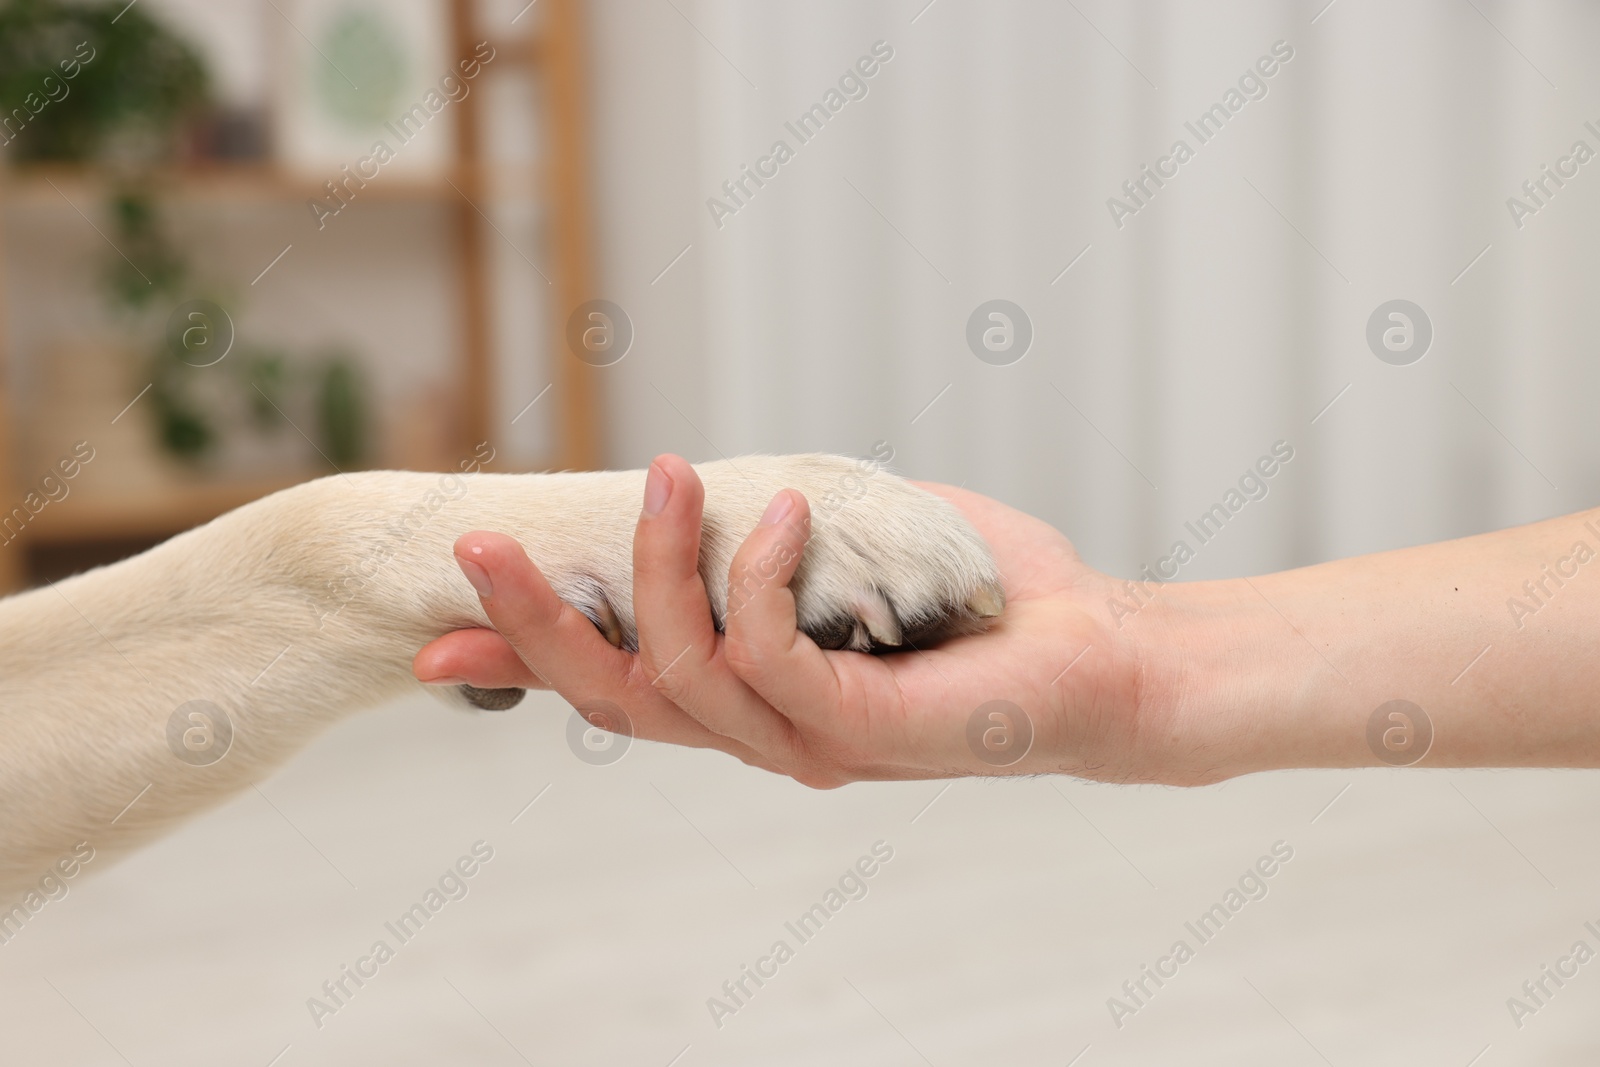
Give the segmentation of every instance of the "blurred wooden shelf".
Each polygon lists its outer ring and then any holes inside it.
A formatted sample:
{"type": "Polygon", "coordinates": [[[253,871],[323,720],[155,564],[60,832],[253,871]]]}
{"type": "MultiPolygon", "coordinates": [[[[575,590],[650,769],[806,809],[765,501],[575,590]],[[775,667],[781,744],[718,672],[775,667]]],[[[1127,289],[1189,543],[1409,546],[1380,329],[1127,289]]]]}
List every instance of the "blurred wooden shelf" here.
{"type": "Polygon", "coordinates": [[[202,524],[224,513],[278,491],[319,476],[319,472],[306,472],[303,476],[240,482],[201,482],[163,487],[144,492],[120,494],[74,492],[60,501],[51,502],[24,527],[21,540],[29,544],[67,544],[109,540],[161,539],[202,524]]]}
{"type": "MultiPolygon", "coordinates": [[[[591,232],[584,0],[544,0],[522,29],[492,38],[503,56],[494,69],[525,67],[534,76],[538,114],[537,158],[527,161],[495,154],[504,143],[487,129],[481,88],[452,103],[453,144],[445,170],[423,176],[382,168],[357,192],[357,200],[418,205],[446,213],[453,239],[459,316],[451,383],[457,408],[449,455],[469,454],[496,434],[491,358],[495,303],[493,247],[497,227],[486,210],[491,199],[517,199],[525,188],[536,208],[548,297],[549,372],[559,401],[553,453],[540,468],[592,470],[600,461],[599,372],[567,349],[566,320],[574,309],[597,295],[591,232]]],[[[321,472],[311,471],[277,480],[182,484],[145,491],[89,492],[84,487],[46,506],[22,528],[20,552],[0,553],[0,594],[23,586],[39,556],[83,556],[117,542],[162,539],[321,472]]],[[[326,182],[343,174],[310,174],[266,161],[178,164],[139,175],[140,185],[174,204],[299,208],[327,195],[326,182]]],[[[51,209],[89,214],[102,209],[118,178],[109,168],[79,165],[0,163],[0,226],[51,209]]],[[[0,254],[0,509],[11,508],[25,490],[12,463],[18,448],[12,408],[32,398],[6,394],[12,359],[6,343],[27,334],[6,323],[5,255],[0,254]]],[[[450,53],[466,61],[485,37],[474,0],[437,0],[447,13],[450,53]]],[[[36,359],[40,343],[36,338],[21,359],[36,359]]],[[[12,306],[11,314],[36,314],[37,308],[12,306]]]]}
{"type": "MultiPolygon", "coordinates": [[[[296,202],[327,197],[324,181],[268,163],[211,163],[161,168],[140,177],[140,186],[161,194],[192,202],[221,201],[296,202]]],[[[359,190],[360,201],[447,202],[458,200],[468,190],[489,187],[500,189],[522,184],[534,191],[543,173],[534,166],[471,167],[456,165],[436,178],[380,173],[359,190]]],[[[0,190],[7,201],[35,207],[64,198],[78,207],[94,202],[113,186],[117,176],[102,168],[57,164],[24,164],[0,168],[0,190]]]]}

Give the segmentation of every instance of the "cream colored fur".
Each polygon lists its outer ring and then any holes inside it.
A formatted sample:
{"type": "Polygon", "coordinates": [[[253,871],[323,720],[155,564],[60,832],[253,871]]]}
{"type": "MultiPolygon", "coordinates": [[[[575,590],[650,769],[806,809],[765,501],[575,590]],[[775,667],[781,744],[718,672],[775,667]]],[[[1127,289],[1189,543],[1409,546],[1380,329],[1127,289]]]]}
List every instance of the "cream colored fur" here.
{"type": "MultiPolygon", "coordinates": [[[[472,529],[498,530],[518,537],[564,599],[604,623],[611,605],[624,643],[632,647],[631,544],[645,477],[637,471],[538,475],[366,472],[318,479],[255,502],[126,561],[0,601],[0,892],[27,886],[86,841],[97,857],[93,868],[262,778],[334,720],[419,688],[408,667],[419,647],[453,628],[488,625],[481,606],[451,557],[453,540],[472,529]],[[230,749],[215,763],[197,767],[177,757],[168,742],[169,721],[181,704],[206,700],[225,711],[234,733],[230,749]]],[[[702,567],[719,619],[726,609],[730,558],[778,488],[799,488],[813,505],[813,537],[794,585],[803,629],[835,633],[843,616],[850,645],[896,643],[920,622],[950,631],[999,610],[998,574],[983,543],[951,505],[863,462],[828,456],[750,457],[698,467],[707,489],[702,567]]]]}

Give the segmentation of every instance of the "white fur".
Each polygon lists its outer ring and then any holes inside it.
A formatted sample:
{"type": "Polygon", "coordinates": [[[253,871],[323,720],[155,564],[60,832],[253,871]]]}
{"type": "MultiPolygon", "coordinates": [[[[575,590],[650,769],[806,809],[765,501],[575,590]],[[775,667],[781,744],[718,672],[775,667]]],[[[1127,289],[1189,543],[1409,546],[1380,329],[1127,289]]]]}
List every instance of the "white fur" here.
{"type": "MultiPolygon", "coordinates": [[[[409,664],[422,645],[454,628],[488,625],[481,606],[451,557],[453,540],[472,529],[498,530],[518,537],[564,599],[600,619],[600,596],[613,607],[627,644],[632,645],[631,544],[645,477],[639,471],[535,475],[369,472],[321,478],[252,503],[132,559],[0,601],[0,891],[27,885],[85,841],[102,857],[123,853],[192,813],[260,780],[328,724],[351,712],[415,690],[409,664]],[[196,767],[174,756],[166,737],[174,710],[196,699],[224,709],[235,732],[230,750],[216,763],[196,767]]],[[[856,648],[907,619],[941,620],[958,630],[998,608],[998,574],[982,541],[949,504],[858,460],[815,455],[748,458],[699,466],[708,493],[702,567],[719,619],[725,610],[731,556],[780,487],[800,489],[813,505],[813,536],[794,584],[802,626],[810,632],[841,616],[864,620],[850,635],[856,648]]]]}

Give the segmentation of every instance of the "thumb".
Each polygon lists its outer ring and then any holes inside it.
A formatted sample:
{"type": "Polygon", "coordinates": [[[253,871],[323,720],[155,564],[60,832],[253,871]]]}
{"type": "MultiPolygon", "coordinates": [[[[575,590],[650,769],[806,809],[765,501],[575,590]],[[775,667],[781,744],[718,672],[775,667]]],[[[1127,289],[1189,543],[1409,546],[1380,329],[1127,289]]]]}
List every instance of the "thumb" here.
{"type": "Polygon", "coordinates": [[[507,535],[480,531],[463,535],[455,544],[455,557],[465,577],[472,584],[492,625],[509,643],[530,670],[570,699],[626,682],[633,658],[610,644],[586,615],[562,601],[517,541],[507,535]]]}
{"type": "Polygon", "coordinates": [[[467,628],[446,633],[423,647],[413,659],[413,675],[420,681],[434,685],[467,684],[481,689],[520,688],[549,689],[548,684],[532,672],[504,636],[491,629],[467,628]]]}

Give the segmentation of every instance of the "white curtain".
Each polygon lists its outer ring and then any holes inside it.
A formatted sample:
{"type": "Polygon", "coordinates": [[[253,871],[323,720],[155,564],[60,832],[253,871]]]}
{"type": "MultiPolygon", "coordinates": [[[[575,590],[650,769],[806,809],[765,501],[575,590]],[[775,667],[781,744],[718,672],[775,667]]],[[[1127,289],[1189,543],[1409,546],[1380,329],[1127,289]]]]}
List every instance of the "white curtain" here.
{"type": "MultiPolygon", "coordinates": [[[[646,202],[655,218],[609,224],[610,261],[640,260],[613,274],[613,289],[635,302],[655,345],[611,379],[613,400],[627,416],[617,446],[632,463],[667,439],[698,456],[823,448],[862,454],[887,439],[902,470],[993,494],[1056,522],[1095,565],[1130,575],[1184,538],[1198,549],[1182,578],[1244,573],[1465,533],[1579,508],[1600,497],[1590,412],[1597,384],[1589,337],[1600,163],[1586,165],[1517,228],[1505,201],[1581,138],[1600,151],[1600,138],[1585,128],[1594,8],[1468,4],[1275,3],[1252,5],[1025,3],[763,4],[678,0],[652,14],[651,43],[693,66],[677,75],[642,136],[612,134],[618,200],[646,202]],[[1034,325],[1032,349],[1011,367],[980,363],[964,341],[968,314],[992,297],[1020,304],[1034,325]],[[1381,363],[1365,342],[1368,316],[1392,298],[1416,302],[1433,324],[1430,350],[1409,367],[1381,363]],[[1281,440],[1294,456],[1203,548],[1184,529],[1281,440]],[[881,40],[894,56],[804,145],[787,128],[881,40]],[[1292,50],[1215,135],[1202,144],[1187,128],[1276,47],[1292,50]],[[1195,153],[1119,227],[1106,203],[1181,138],[1195,153]],[[719,227],[706,203],[781,139],[796,152],[719,227]],[[644,283],[685,242],[692,251],[659,283],[644,283]]],[[[599,94],[613,109],[650,114],[652,89],[614,57],[599,94]]],[[[632,8],[600,15],[617,23],[647,17],[632,8]]]]}

